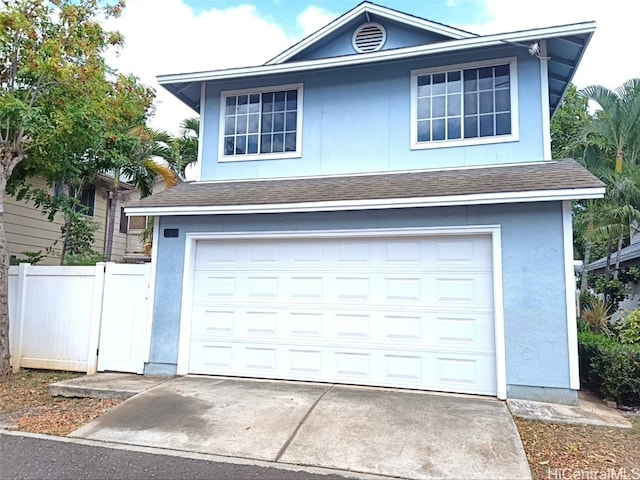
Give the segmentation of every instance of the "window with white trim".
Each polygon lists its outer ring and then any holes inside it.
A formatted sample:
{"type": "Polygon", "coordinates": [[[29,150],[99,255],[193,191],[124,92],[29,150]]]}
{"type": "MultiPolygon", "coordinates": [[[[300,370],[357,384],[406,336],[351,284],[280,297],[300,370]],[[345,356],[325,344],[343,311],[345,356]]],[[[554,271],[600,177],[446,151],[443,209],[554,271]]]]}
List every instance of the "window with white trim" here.
{"type": "Polygon", "coordinates": [[[253,159],[257,157],[280,158],[300,155],[302,100],[302,85],[294,85],[265,90],[248,90],[232,92],[223,92],[222,97],[223,113],[222,117],[221,160],[253,159]]]}
{"type": "Polygon", "coordinates": [[[516,134],[517,127],[515,123],[517,115],[514,110],[515,96],[515,63],[507,61],[505,63],[452,67],[446,69],[417,71],[413,73],[412,142],[414,148],[426,148],[471,143],[491,143],[495,141],[513,140],[516,134]]]}

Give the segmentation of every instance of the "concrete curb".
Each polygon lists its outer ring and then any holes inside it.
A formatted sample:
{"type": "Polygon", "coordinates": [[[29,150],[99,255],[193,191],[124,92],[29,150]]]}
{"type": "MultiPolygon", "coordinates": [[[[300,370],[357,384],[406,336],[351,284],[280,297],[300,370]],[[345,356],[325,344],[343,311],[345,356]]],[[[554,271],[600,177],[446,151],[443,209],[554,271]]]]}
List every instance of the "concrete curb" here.
{"type": "Polygon", "coordinates": [[[338,475],[348,478],[367,480],[388,480],[395,477],[376,475],[358,472],[278,462],[273,462],[236,457],[231,457],[202,453],[141,446],[68,437],[56,436],[34,433],[0,429],[0,435],[25,437],[81,445],[152,454],[169,456],[214,462],[253,466],[322,475],[338,475]]]}
{"type": "Polygon", "coordinates": [[[112,399],[125,400],[144,391],[169,381],[173,380],[173,377],[154,377],[132,374],[110,373],[100,373],[95,375],[90,375],[62,381],[49,385],[48,390],[50,395],[55,396],[85,398],[112,399]]]}

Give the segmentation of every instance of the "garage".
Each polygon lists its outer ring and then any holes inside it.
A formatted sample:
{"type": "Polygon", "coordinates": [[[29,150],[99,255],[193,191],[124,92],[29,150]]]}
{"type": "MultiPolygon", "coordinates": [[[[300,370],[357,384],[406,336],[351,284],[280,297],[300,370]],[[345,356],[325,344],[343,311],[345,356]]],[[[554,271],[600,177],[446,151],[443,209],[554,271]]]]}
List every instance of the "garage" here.
{"type": "Polygon", "coordinates": [[[381,233],[272,235],[267,237],[226,236],[194,239],[187,263],[187,318],[183,317],[181,343],[188,373],[299,380],[409,388],[451,392],[496,395],[496,356],[492,235],[483,233],[443,234],[401,234],[386,231],[381,233]]]}

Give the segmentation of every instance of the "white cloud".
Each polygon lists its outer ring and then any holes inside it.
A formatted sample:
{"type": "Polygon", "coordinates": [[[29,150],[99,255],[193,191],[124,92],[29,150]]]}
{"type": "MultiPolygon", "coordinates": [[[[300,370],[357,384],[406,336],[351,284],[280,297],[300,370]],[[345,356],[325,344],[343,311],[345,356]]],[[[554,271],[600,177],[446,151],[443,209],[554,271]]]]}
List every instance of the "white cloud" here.
{"type": "Polygon", "coordinates": [[[640,30],[639,26],[640,12],[640,2],[636,0],[565,0],[537,0],[533,2],[518,2],[511,0],[486,0],[486,16],[492,20],[474,25],[465,25],[460,27],[480,34],[497,33],[595,20],[597,25],[596,31],[586,51],[573,81],[579,88],[592,84],[600,84],[612,90],[630,78],[640,77],[640,30]]]}
{"type": "Polygon", "coordinates": [[[157,90],[156,115],[150,122],[151,126],[177,134],[180,120],[197,114],[157,84],[155,77],[160,74],[189,72],[261,64],[285,49],[293,42],[279,26],[266,20],[257,14],[255,7],[248,5],[242,5],[222,10],[213,8],[196,14],[180,0],[129,0],[121,17],[108,22],[107,27],[120,31],[125,37],[126,43],[119,56],[111,59],[110,63],[124,73],[132,73],[140,77],[143,82],[157,90]]]}
{"type": "Polygon", "coordinates": [[[303,36],[307,36],[334,20],[338,15],[330,12],[321,7],[313,5],[308,5],[297,17],[297,23],[302,29],[303,36]]]}

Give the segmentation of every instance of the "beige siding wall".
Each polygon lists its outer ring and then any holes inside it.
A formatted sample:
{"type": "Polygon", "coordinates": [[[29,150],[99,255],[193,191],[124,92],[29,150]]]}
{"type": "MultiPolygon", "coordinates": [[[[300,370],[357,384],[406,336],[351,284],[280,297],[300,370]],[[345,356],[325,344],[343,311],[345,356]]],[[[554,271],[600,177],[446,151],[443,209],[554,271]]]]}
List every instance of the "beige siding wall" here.
{"type": "MultiPolygon", "coordinates": [[[[60,263],[61,240],[61,227],[63,223],[63,216],[58,214],[53,222],[49,222],[46,216],[29,201],[17,201],[13,196],[5,195],[4,200],[5,212],[4,221],[9,254],[24,258],[23,251],[37,251],[42,250],[44,254],[49,249],[53,250],[40,263],[44,265],[56,265],[60,263]]],[[[103,187],[97,186],[96,193],[94,219],[100,226],[95,235],[94,249],[99,252],[104,252],[105,232],[105,227],[107,212],[107,192],[103,187]]],[[[119,233],[119,214],[120,210],[118,205],[117,210],[112,261],[121,261],[124,254],[126,243],[126,235],[119,233]]],[[[29,181],[35,187],[52,190],[42,178],[34,178],[29,181]]]]}

